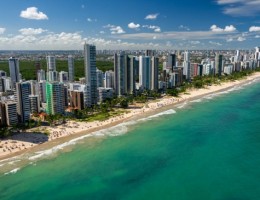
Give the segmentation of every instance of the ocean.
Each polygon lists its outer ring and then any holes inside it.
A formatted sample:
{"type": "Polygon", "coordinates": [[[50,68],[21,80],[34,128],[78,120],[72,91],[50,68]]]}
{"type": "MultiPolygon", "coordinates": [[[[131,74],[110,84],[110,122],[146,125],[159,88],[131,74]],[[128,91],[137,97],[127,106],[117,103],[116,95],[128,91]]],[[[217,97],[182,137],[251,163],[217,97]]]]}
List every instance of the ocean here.
{"type": "Polygon", "coordinates": [[[34,200],[46,199],[50,200],[55,199],[122,200],[155,200],[159,199],[182,200],[260,200],[260,194],[260,80],[251,83],[214,94],[208,95],[192,101],[182,103],[176,106],[170,106],[150,116],[131,120],[115,127],[93,133],[40,152],[33,153],[0,162],[0,168],[13,167],[7,172],[3,172],[0,176],[0,200],[10,199],[21,200],[27,199],[34,200]]]}

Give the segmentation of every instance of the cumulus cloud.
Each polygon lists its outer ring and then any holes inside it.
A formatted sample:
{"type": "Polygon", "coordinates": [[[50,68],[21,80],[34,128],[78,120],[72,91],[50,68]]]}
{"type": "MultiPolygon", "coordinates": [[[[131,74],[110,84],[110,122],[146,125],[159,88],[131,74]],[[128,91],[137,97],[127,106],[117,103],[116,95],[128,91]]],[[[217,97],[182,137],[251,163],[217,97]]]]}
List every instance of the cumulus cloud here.
{"type": "Polygon", "coordinates": [[[121,26],[117,26],[109,24],[103,27],[105,28],[109,28],[111,32],[111,34],[121,34],[125,33],[125,32],[121,26]]]}
{"type": "Polygon", "coordinates": [[[227,38],[226,41],[228,42],[232,42],[233,40],[233,38],[227,38]]]}
{"type": "Polygon", "coordinates": [[[136,24],[133,22],[132,22],[128,24],[128,28],[133,29],[138,29],[140,26],[140,24],[136,24]]]}
{"type": "Polygon", "coordinates": [[[157,18],[159,14],[160,13],[155,13],[157,14],[150,14],[145,17],[145,19],[152,20],[158,19],[157,18]]]}
{"type": "Polygon", "coordinates": [[[6,29],[1,27],[0,28],[0,34],[3,34],[4,33],[6,29]]]}
{"type": "Polygon", "coordinates": [[[223,11],[223,13],[228,15],[235,16],[252,16],[256,15],[260,13],[260,1],[258,0],[217,0],[217,3],[220,5],[224,6],[223,11]]]}
{"type": "Polygon", "coordinates": [[[246,38],[239,36],[241,37],[238,37],[237,41],[241,42],[246,40],[246,38]]]}
{"type": "Polygon", "coordinates": [[[181,24],[178,28],[180,29],[189,31],[191,29],[189,27],[182,25],[181,24]]]}
{"type": "Polygon", "coordinates": [[[224,29],[219,27],[215,25],[213,25],[210,27],[211,31],[216,32],[232,32],[236,31],[236,29],[233,25],[225,26],[225,28],[224,29]]]}
{"type": "Polygon", "coordinates": [[[87,18],[87,21],[90,22],[96,22],[98,20],[96,19],[87,18]]]}
{"type": "Polygon", "coordinates": [[[208,42],[211,44],[217,46],[222,46],[222,44],[217,42],[211,41],[208,42]]]}
{"type": "Polygon", "coordinates": [[[42,20],[46,20],[48,19],[47,15],[42,12],[38,11],[38,8],[34,7],[30,7],[28,8],[20,13],[20,17],[28,19],[42,20]]]}
{"type": "Polygon", "coordinates": [[[190,41],[190,43],[194,45],[199,44],[200,44],[200,41],[190,41]]]}
{"type": "Polygon", "coordinates": [[[153,32],[161,32],[161,30],[159,26],[149,25],[144,25],[141,27],[151,29],[155,31],[153,32]]]}
{"type": "Polygon", "coordinates": [[[47,31],[48,30],[45,30],[41,28],[36,29],[32,28],[23,28],[18,31],[23,35],[37,35],[47,31]]]}
{"type": "Polygon", "coordinates": [[[260,27],[258,26],[252,26],[249,28],[249,32],[256,32],[260,31],[260,27]]]}

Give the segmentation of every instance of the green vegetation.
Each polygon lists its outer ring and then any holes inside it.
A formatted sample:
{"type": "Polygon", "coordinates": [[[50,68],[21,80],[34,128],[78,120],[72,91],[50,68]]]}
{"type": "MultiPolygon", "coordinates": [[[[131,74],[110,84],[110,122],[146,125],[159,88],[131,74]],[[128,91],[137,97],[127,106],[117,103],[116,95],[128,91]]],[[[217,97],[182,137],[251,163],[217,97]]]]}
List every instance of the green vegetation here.
{"type": "MultiPolygon", "coordinates": [[[[27,80],[36,80],[36,69],[34,61],[24,60],[19,60],[20,72],[21,73],[23,78],[27,80]]],[[[82,59],[78,59],[77,61],[76,59],[74,63],[75,67],[75,78],[76,80],[80,78],[80,77],[84,77],[84,60],[82,59]]],[[[113,70],[113,62],[107,61],[97,61],[96,64],[97,64],[97,68],[103,71],[104,72],[109,70],[113,70]]],[[[67,60],[60,60],[56,59],[56,65],[57,71],[68,71],[68,65],[67,60]]],[[[8,61],[3,61],[1,62],[0,63],[0,69],[6,71],[9,75],[9,70],[8,61]]],[[[46,60],[41,60],[40,63],[41,69],[42,69],[46,70],[47,64],[46,65],[46,60]]]]}
{"type": "Polygon", "coordinates": [[[228,75],[226,74],[222,76],[214,76],[210,75],[206,76],[195,76],[191,83],[188,83],[184,82],[183,85],[178,88],[167,89],[166,94],[177,97],[180,93],[185,93],[187,89],[192,88],[204,88],[213,84],[217,85],[220,84],[222,83],[220,82],[233,81],[238,80],[250,75],[255,71],[260,71],[260,68],[255,69],[257,70],[245,70],[238,72],[233,72],[232,74],[228,75]]]}

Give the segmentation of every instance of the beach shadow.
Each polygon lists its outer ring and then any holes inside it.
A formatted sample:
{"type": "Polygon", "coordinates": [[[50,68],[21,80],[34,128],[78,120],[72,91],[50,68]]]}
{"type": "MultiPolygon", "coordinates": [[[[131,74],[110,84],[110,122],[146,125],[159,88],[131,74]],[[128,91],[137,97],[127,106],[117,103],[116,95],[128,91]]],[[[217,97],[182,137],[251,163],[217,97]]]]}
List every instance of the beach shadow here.
{"type": "Polygon", "coordinates": [[[16,133],[8,138],[8,139],[16,141],[27,142],[29,142],[35,144],[40,144],[48,141],[49,137],[49,136],[41,132],[35,132],[31,133],[29,132],[25,133],[23,132],[21,133],[16,133]]]}

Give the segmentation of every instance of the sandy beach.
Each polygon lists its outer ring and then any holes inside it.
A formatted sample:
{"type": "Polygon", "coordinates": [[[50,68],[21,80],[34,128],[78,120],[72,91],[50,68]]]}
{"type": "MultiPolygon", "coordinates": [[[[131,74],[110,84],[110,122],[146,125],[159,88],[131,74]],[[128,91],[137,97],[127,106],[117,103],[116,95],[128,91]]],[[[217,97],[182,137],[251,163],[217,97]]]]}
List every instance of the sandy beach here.
{"type": "Polygon", "coordinates": [[[219,85],[213,85],[206,88],[198,89],[193,89],[188,91],[184,94],[182,94],[178,97],[172,97],[166,96],[160,99],[154,100],[141,105],[130,105],[129,109],[126,110],[130,112],[128,112],[108,119],[104,121],[84,122],[69,121],[65,124],[53,127],[39,127],[28,130],[24,133],[20,133],[15,135],[11,137],[0,141],[0,160],[8,158],[27,151],[36,146],[62,138],[64,139],[68,138],[72,138],[68,136],[76,136],[80,134],[88,134],[94,131],[100,130],[105,128],[114,126],[118,124],[135,116],[140,116],[145,113],[146,114],[155,110],[158,110],[163,107],[170,105],[178,104],[186,101],[198,98],[205,95],[225,90],[232,87],[241,85],[258,78],[260,78],[260,72],[258,72],[244,79],[232,82],[223,82],[219,85]],[[48,136],[41,133],[47,130],[50,134],[48,136]]]}

